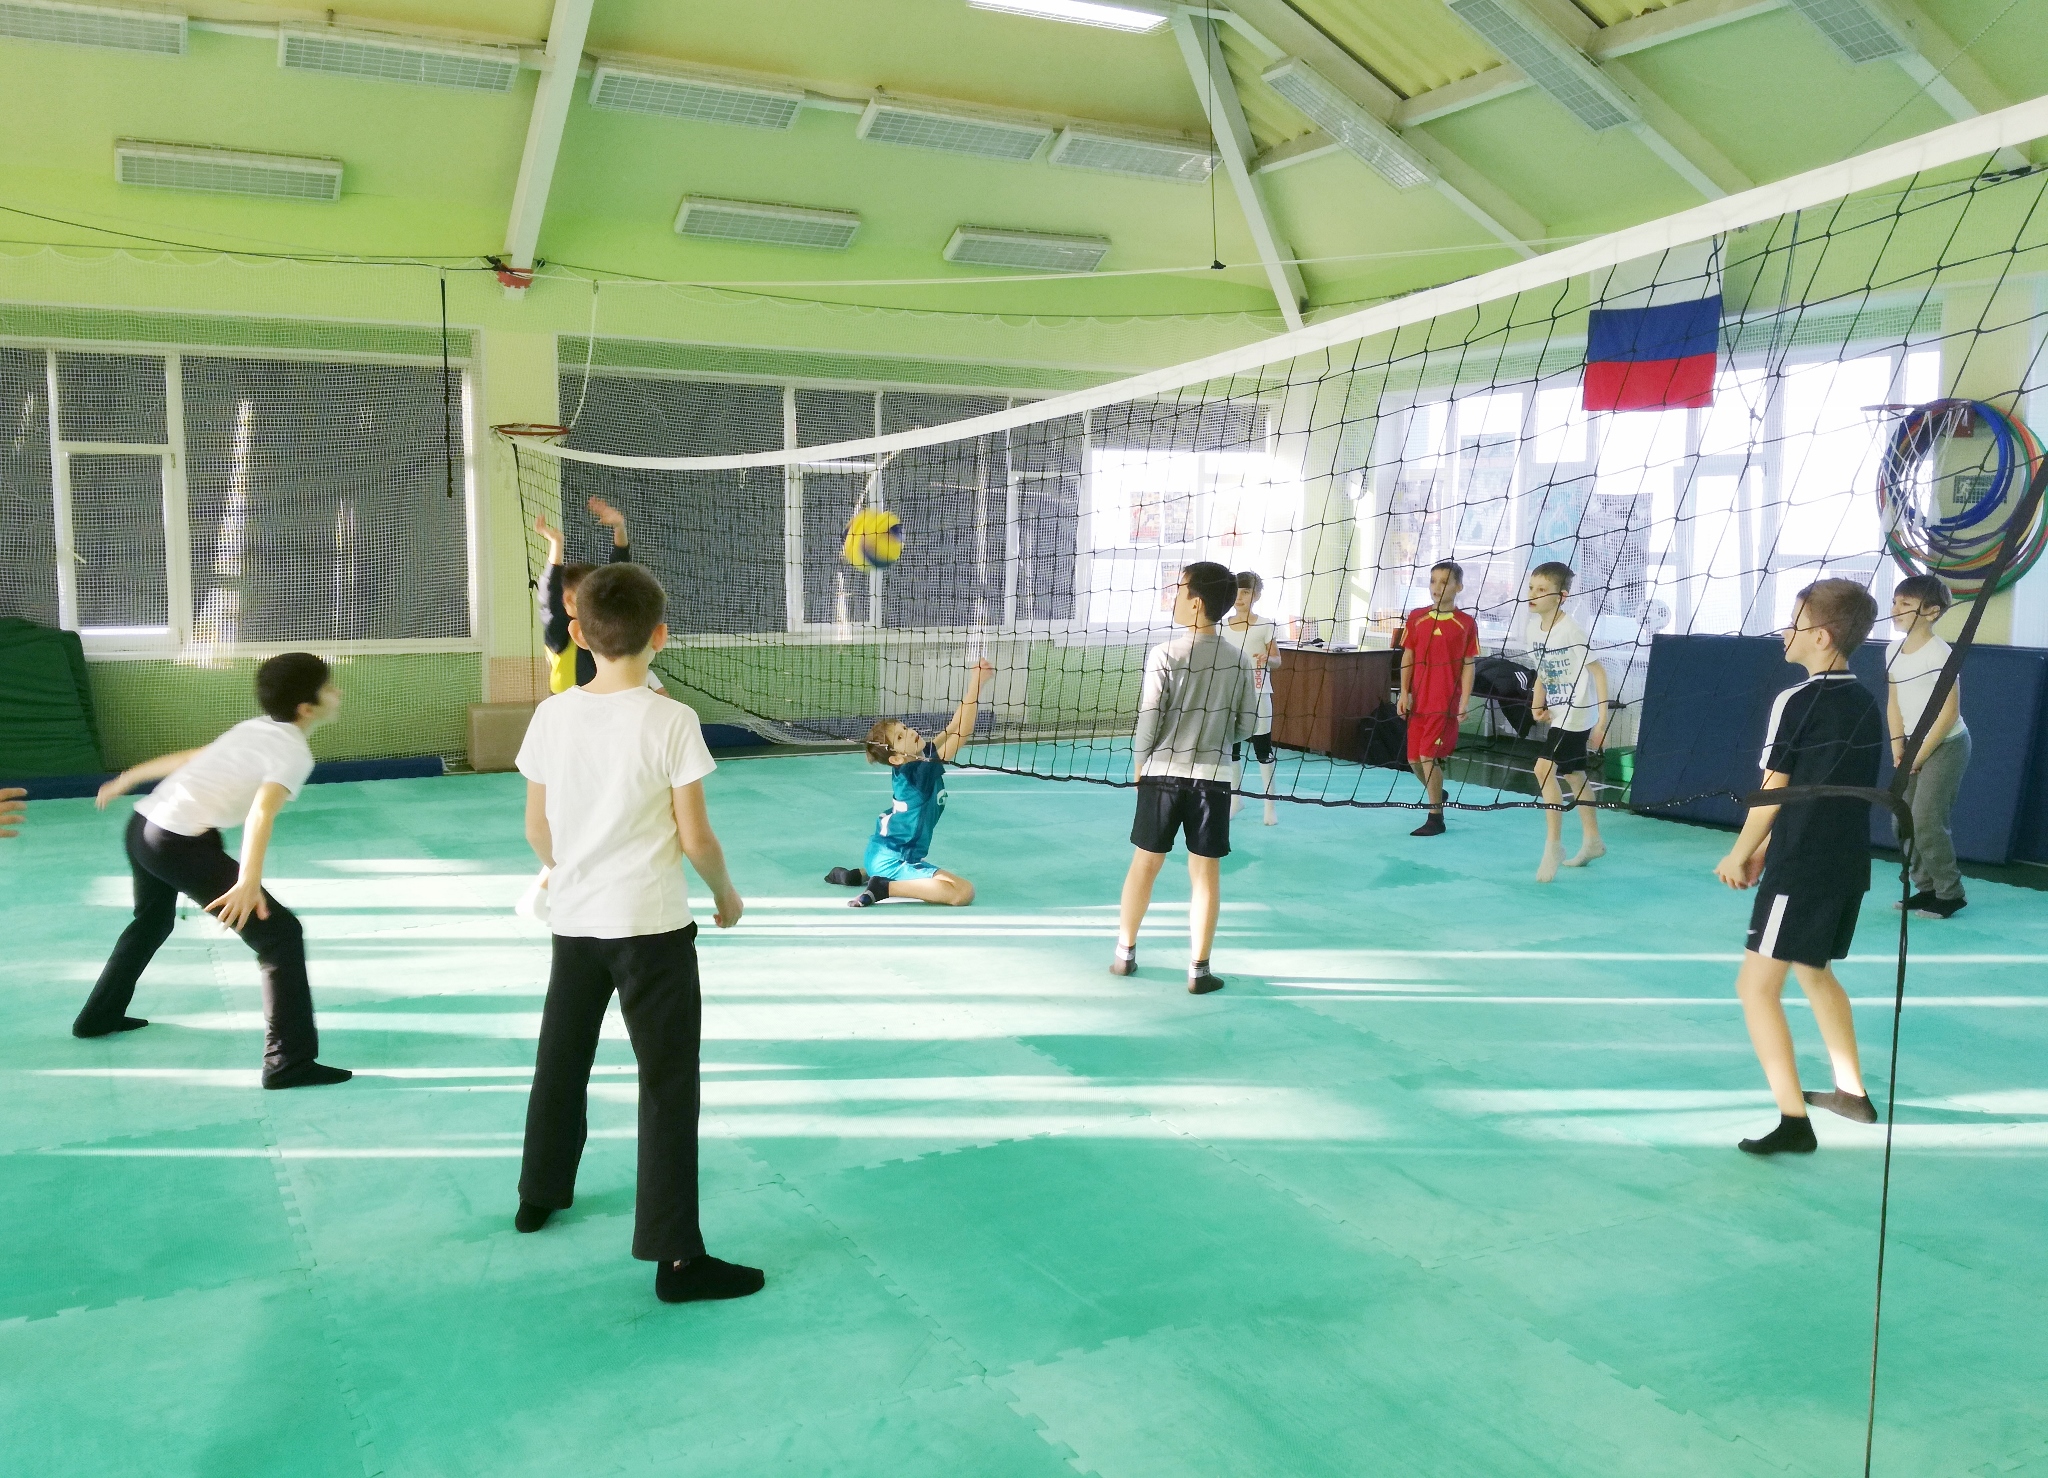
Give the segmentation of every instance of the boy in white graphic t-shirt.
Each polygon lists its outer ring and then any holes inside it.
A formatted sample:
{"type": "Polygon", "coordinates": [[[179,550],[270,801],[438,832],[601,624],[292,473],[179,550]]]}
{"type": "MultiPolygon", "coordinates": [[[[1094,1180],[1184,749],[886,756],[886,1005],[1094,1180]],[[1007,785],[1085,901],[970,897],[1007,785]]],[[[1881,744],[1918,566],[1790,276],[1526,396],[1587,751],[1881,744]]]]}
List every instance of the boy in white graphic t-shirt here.
{"type": "MultiPolygon", "coordinates": [[[[1960,714],[1961,688],[1959,681],[1952,686],[1918,750],[1904,796],[1913,814],[1914,839],[1908,860],[1916,893],[1902,905],[1917,917],[1946,920],[1967,905],[1951,833],[1950,815],[1973,749],[1970,733],[1960,714]]],[[[1924,717],[1939,676],[1951,653],[1951,645],[1934,634],[1934,626],[1952,603],[1951,593],[1937,576],[1923,574],[1902,580],[1893,592],[1892,621],[1901,634],[1886,650],[1888,728],[1894,766],[1903,760],[1905,742],[1924,717]]]]}
{"type": "Polygon", "coordinates": [[[297,651],[270,658],[256,672],[256,696],[266,716],[242,721],[202,749],[167,755],[132,767],[99,789],[100,809],[146,780],[162,782],[134,808],[126,830],[126,850],[133,874],[134,918],[123,932],[71,1030],[80,1038],[103,1037],[148,1026],[147,1019],[125,1015],[140,976],[174,928],[178,894],[185,893],[237,933],[259,956],[265,1021],[264,1088],[279,1089],[344,1083],[351,1073],[316,1061],[318,1040],[306,970],[303,932],[297,918],[263,888],[263,870],[275,817],[303,788],[315,765],[306,735],[336,716],[341,700],[324,659],[297,651]],[[221,832],[243,827],[240,862],[225,853],[221,832]]]}
{"type": "Polygon", "coordinates": [[[527,784],[526,836],[549,875],[552,960],[527,1116],[516,1229],[537,1233],[556,1211],[570,1207],[585,1137],[588,1081],[607,1005],[616,990],[638,1067],[639,1144],[633,1256],[657,1263],[656,1294],[664,1303],[738,1297],[760,1291],[764,1274],[707,1255],[698,1220],[698,1137],[701,1004],[695,937],[682,862],[686,856],[712,893],[718,927],[736,925],[743,911],[706,812],[701,781],[715,768],[694,710],[646,687],[647,668],[667,638],[664,590],[651,573],[635,563],[613,563],[587,575],[570,635],[595,658],[596,676],[539,704],[516,759],[527,784]]]}
{"type": "Polygon", "coordinates": [[[1553,882],[1559,866],[1582,867],[1605,854],[1595,807],[1577,804],[1582,832],[1581,849],[1569,860],[1562,852],[1562,780],[1571,787],[1576,803],[1588,800],[1589,786],[1586,775],[1589,753],[1604,748],[1609,691],[1605,667],[1591,656],[1589,637],[1581,624],[1563,610],[1575,573],[1562,561],[1539,564],[1530,573],[1526,598],[1530,609],[1523,636],[1536,673],[1531,702],[1531,717],[1551,727],[1534,770],[1545,803],[1546,843],[1535,879],[1540,883],[1553,882]]]}

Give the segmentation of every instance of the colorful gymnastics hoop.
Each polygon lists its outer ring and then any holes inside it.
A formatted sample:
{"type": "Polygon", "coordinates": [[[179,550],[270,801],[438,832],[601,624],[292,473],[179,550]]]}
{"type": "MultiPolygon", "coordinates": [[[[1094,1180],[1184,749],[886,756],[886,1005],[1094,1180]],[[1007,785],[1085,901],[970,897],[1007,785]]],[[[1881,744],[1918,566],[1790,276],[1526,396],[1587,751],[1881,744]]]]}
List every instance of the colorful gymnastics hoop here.
{"type": "MultiPolygon", "coordinates": [[[[1933,574],[1945,582],[1958,600],[1975,598],[2003,545],[2010,519],[1996,516],[2017,501],[2044,464],[2043,446],[2023,421],[1984,401],[1949,398],[1906,409],[1892,433],[1878,472],[1876,494],[1886,547],[1899,568],[1909,575],[1933,574]],[[1996,464],[1987,487],[1966,508],[1946,517],[1933,517],[1917,503],[1911,488],[1921,465],[1967,417],[1988,428],[1996,444],[1996,464]]],[[[2043,501],[2013,563],[2000,575],[1994,589],[2008,589],[2030,570],[2048,546],[2048,501],[2043,501]]]]}

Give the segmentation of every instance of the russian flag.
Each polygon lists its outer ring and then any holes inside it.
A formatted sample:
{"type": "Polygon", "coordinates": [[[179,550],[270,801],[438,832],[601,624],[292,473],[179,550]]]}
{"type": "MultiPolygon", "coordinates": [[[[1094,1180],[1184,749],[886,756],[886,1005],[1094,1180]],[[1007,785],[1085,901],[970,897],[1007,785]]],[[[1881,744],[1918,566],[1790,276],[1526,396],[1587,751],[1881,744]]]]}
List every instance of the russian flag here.
{"type": "Polygon", "coordinates": [[[1711,406],[1717,365],[1722,298],[1718,293],[1703,298],[1644,307],[1591,309],[1582,404],[1587,411],[1653,410],[1711,406]]]}

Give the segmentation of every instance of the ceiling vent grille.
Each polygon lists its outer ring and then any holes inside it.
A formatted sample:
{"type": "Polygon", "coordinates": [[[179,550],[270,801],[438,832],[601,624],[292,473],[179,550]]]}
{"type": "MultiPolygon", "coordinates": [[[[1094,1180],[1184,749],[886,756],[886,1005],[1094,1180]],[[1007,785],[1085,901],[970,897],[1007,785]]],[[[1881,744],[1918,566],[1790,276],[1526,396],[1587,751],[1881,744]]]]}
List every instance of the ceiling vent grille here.
{"type": "Polygon", "coordinates": [[[509,92],[521,68],[518,52],[510,48],[426,42],[371,33],[324,29],[308,30],[280,28],[278,65],[287,69],[365,79],[495,93],[509,92]]]}
{"type": "Polygon", "coordinates": [[[1788,0],[1789,6],[1810,22],[1848,62],[1857,63],[1904,56],[1910,49],[1883,16],[1859,0],[1788,0]]]}
{"type": "Polygon", "coordinates": [[[590,106],[605,110],[648,114],[674,119],[774,130],[791,129],[805,100],[801,91],[747,85],[705,75],[648,71],[601,63],[593,74],[589,94],[590,106]]]}
{"type": "Polygon", "coordinates": [[[1216,157],[1207,147],[1181,142],[1121,135],[1073,128],[1063,128],[1048,160],[1058,166],[1190,184],[1204,183],[1215,167],[1216,157]]]}
{"type": "Polygon", "coordinates": [[[685,197],[674,228],[678,234],[700,239],[825,250],[843,250],[849,247],[861,222],[857,214],[766,204],[694,197],[685,197]]]}
{"type": "Polygon", "coordinates": [[[1406,189],[1430,183],[1436,176],[1422,156],[1393,130],[1298,59],[1287,58],[1265,72],[1262,78],[1273,91],[1326,133],[1334,141],[1397,188],[1406,189]]]}
{"type": "Polygon", "coordinates": [[[1003,268],[1057,272],[1090,272],[1096,270],[1112,244],[1104,238],[1039,234],[970,226],[958,227],[942,253],[947,261],[1003,268]]]}
{"type": "Polygon", "coordinates": [[[1535,86],[1546,93],[1592,131],[1599,132],[1641,121],[1633,103],[1577,49],[1560,37],[1517,0],[1445,0],[1451,10],[1508,61],[1521,68],[1535,86]]]}
{"type": "Polygon", "coordinates": [[[861,139],[950,153],[1025,163],[1035,158],[1055,131],[1049,126],[990,118],[969,113],[916,106],[878,97],[870,101],[856,130],[861,139]]]}
{"type": "Polygon", "coordinates": [[[169,12],[61,3],[57,0],[0,0],[0,37],[164,55],[183,55],[187,49],[187,24],[185,15],[169,12]]]}
{"type": "Polygon", "coordinates": [[[344,165],[339,160],[249,153],[200,147],[122,140],[116,143],[116,173],[119,183],[144,187],[283,200],[330,202],[340,199],[344,165]]]}

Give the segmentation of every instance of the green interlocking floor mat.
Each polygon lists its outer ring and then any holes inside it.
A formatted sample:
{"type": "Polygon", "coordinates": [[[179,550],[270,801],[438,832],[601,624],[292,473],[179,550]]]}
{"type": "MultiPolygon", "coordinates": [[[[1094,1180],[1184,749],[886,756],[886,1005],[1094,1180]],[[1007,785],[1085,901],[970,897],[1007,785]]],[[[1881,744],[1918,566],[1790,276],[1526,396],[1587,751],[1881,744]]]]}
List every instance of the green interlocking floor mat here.
{"type": "MultiPolygon", "coordinates": [[[[258,980],[248,951],[190,908],[137,996],[148,1030],[82,1043],[67,1028],[125,916],[124,803],[42,802],[0,856],[9,901],[0,1010],[0,1421],[7,1471],[27,1475],[627,1475],[1388,1475],[1840,1475],[1861,1471],[1882,1132],[1823,1116],[1817,1156],[1759,1163],[1732,1146],[1774,1119],[1731,989],[1749,903],[1711,878],[1719,833],[1611,815],[1608,858],[1536,885],[1542,823],[1532,812],[1453,815],[1448,836],[1411,840],[1414,812],[1283,807],[1278,827],[1240,817],[1215,961],[1227,991],[1185,994],[1185,870],[1169,866],[1133,979],[1108,975],[1130,793],[958,770],[934,857],[979,885],[975,907],[850,909],[822,873],[857,861],[885,783],[853,756],[729,761],[708,783],[712,813],[750,908],[737,930],[705,935],[704,1220],[712,1251],[768,1270],[766,1293],[731,1305],[663,1307],[630,1254],[636,1079],[616,1014],[601,1047],[578,1204],[535,1237],[511,1230],[523,1111],[547,967],[546,936],[510,912],[530,873],[515,775],[313,787],[280,822],[270,881],[307,924],[325,1058],[359,1072],[339,1089],[260,1092],[258,980]]],[[[1902,1050],[1875,1472],[1919,1477],[2048,1473],[2048,910],[2037,894],[1980,881],[1956,920],[1918,923],[1902,1050]]],[[[1880,1094],[1890,1022],[1895,885],[1882,864],[1845,977],[1880,1094]]],[[[1806,1070],[1826,1071],[1808,1013],[1793,1005],[1806,1070]]]]}

